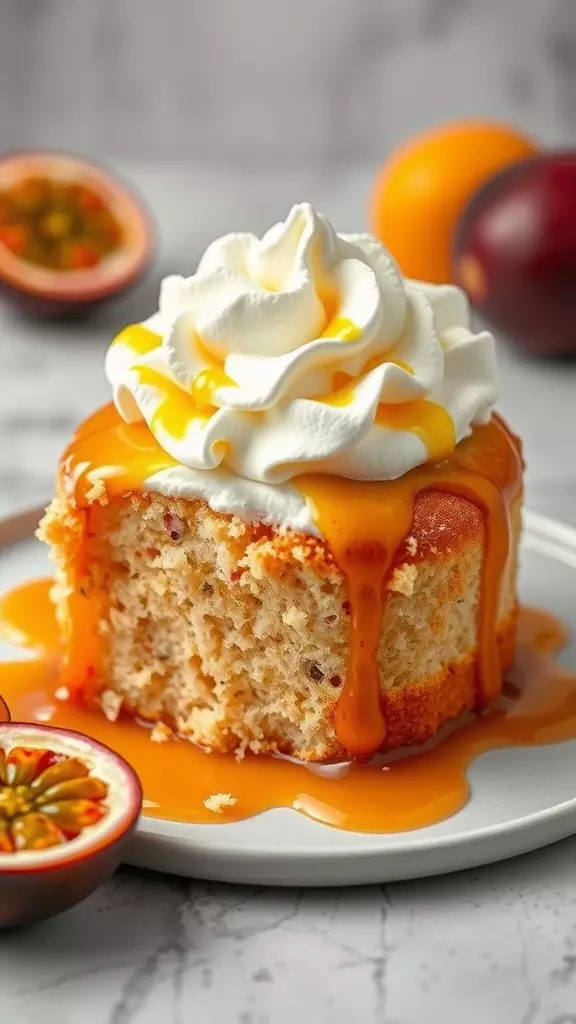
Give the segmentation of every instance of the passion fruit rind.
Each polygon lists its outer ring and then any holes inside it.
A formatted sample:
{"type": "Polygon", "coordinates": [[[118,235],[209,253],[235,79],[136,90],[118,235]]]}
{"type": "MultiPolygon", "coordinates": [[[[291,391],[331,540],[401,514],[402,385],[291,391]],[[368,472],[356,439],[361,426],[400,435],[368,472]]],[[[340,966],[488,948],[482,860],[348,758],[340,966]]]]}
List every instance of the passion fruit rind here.
{"type": "Polygon", "coordinates": [[[76,837],[86,828],[97,823],[109,812],[105,802],[109,788],[105,782],[90,773],[89,767],[80,758],[67,756],[50,749],[15,747],[7,751],[0,746],[0,853],[14,853],[20,850],[38,850],[68,842],[76,837]]]}

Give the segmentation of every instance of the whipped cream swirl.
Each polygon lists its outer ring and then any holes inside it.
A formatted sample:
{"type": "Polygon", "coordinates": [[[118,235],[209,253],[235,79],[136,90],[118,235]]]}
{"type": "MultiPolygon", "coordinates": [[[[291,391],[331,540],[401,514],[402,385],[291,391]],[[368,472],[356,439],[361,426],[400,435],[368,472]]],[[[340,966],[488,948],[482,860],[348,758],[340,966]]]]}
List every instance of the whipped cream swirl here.
{"type": "Polygon", "coordinates": [[[466,300],[459,288],[430,285],[404,279],[384,247],[369,235],[340,235],[308,204],[295,205],[285,222],[275,225],[260,239],[249,233],[229,234],[209,245],[193,277],[170,276],[162,282],[158,312],[142,324],[127,329],[110,345],[105,366],[119,412],[128,423],[144,419],[161,446],[184,468],[219,472],[278,486],[302,473],[319,472],[366,480],[395,479],[426,460],[445,458],[476,424],[487,422],[498,395],[494,341],[488,332],[472,333],[466,300]]]}

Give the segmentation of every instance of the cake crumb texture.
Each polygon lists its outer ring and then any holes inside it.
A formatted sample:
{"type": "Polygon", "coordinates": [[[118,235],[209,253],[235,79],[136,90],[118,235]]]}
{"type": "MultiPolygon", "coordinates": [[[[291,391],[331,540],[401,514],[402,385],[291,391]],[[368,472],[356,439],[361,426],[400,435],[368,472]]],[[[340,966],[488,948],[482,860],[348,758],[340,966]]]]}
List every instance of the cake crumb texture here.
{"type": "Polygon", "coordinates": [[[107,719],[112,722],[117,721],[120,713],[123,702],[123,697],[121,693],[111,689],[101,691],[99,699],[100,705],[107,719]]]}
{"type": "Polygon", "coordinates": [[[237,798],[233,797],[231,793],[216,793],[206,798],[203,802],[206,808],[216,814],[223,814],[225,810],[233,806],[237,803],[237,798]]]}
{"type": "Polygon", "coordinates": [[[174,735],[172,728],[167,724],[165,722],[159,721],[154,726],[151,732],[150,737],[151,741],[158,744],[167,743],[174,735]]]}
{"type": "MultiPolygon", "coordinates": [[[[40,529],[57,565],[54,593],[59,619],[68,637],[80,598],[98,609],[99,664],[94,666],[96,688],[106,717],[129,712],[213,750],[261,753],[279,751],[310,761],[338,758],[345,754],[334,733],[334,713],[346,675],[350,608],[344,579],[325,543],[311,536],[290,533],[280,534],[261,524],[246,524],[231,516],[212,512],[205,503],[138,492],[80,511],[63,495],[54,500],[40,529]]],[[[378,657],[390,748],[426,740],[447,720],[473,706],[476,689],[477,626],[484,539],[483,517],[477,508],[457,496],[427,492],[417,498],[412,529],[389,580],[387,602],[378,657]]],[[[503,673],[510,667],[514,655],[516,551],[520,527],[520,501],[513,514],[513,544],[503,582],[497,632],[503,673]]]]}

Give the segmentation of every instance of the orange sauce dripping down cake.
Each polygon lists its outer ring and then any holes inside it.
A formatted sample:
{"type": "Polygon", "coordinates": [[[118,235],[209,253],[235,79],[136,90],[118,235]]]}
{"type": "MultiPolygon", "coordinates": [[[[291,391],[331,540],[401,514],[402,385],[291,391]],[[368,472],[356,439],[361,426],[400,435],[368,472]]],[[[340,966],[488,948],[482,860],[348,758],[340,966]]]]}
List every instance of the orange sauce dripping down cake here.
{"type": "Polygon", "coordinates": [[[367,756],[379,748],[386,738],[386,713],[382,701],[377,655],[387,594],[385,583],[411,529],[415,498],[424,491],[443,491],[463,497],[479,507],[485,520],[484,556],[478,626],[478,654],[477,708],[483,708],[500,692],[501,680],[496,634],[500,586],[510,547],[510,507],[521,485],[521,459],[517,443],[498,417],[485,426],[476,428],[472,438],[460,444],[444,462],[436,465],[427,463],[395,481],[366,483],[325,476],[306,476],[296,483],[313,504],[316,521],[347,581],[351,611],[348,674],[336,713],[336,731],[341,744],[355,756],[367,756]]]}

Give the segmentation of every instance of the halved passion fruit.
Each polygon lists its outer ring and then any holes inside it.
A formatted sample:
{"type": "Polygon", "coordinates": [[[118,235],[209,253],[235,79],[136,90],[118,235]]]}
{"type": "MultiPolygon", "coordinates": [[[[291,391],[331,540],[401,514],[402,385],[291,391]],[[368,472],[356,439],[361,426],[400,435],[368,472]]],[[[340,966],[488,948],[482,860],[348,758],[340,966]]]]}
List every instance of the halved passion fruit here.
{"type": "Polygon", "coordinates": [[[76,314],[127,289],[140,278],[149,263],[151,254],[151,228],[144,209],[127,187],[102,169],[73,156],[51,151],[31,151],[0,156],[0,289],[7,297],[26,310],[37,314],[58,316],[76,314]]]}
{"type": "Polygon", "coordinates": [[[91,893],[116,870],[137,824],[142,804],[142,792],[137,775],[127,763],[107,747],[79,733],[47,726],[5,722],[0,725],[0,928],[13,927],[46,918],[73,906],[91,893]]]}

